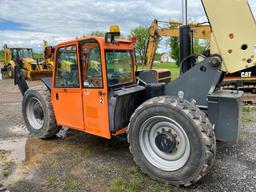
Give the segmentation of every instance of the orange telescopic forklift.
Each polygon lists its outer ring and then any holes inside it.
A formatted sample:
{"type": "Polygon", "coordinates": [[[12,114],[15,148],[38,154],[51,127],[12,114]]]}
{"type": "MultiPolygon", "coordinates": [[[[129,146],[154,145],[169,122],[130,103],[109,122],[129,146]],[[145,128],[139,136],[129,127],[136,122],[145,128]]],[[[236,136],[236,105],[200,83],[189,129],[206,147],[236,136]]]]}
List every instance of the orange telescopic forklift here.
{"type": "MultiPolygon", "coordinates": [[[[158,181],[179,186],[188,186],[195,183],[205,176],[213,164],[216,152],[216,139],[233,142],[237,141],[239,133],[241,114],[242,91],[223,90],[219,88],[226,73],[238,71],[256,64],[255,50],[256,40],[256,25],[248,3],[244,0],[202,0],[211,28],[214,41],[209,54],[198,64],[189,68],[177,79],[167,84],[160,82],[158,74],[151,70],[143,71],[136,71],[134,42],[119,39],[120,34],[118,26],[112,26],[104,38],[92,36],[78,39],[58,44],[55,48],[48,47],[44,50],[46,59],[54,55],[54,64],[52,78],[42,78],[43,86],[29,88],[19,67],[15,67],[15,82],[19,87],[23,96],[22,111],[27,128],[34,136],[41,138],[49,138],[55,136],[59,131],[62,125],[88,133],[109,139],[120,134],[127,134],[130,150],[136,163],[145,174],[158,181]],[[241,49],[246,44],[248,49],[241,49]],[[243,27],[238,26],[243,22],[243,27]]],[[[190,28],[185,19],[184,25],[180,26],[180,40],[181,60],[190,67],[191,35],[190,28]]]]}

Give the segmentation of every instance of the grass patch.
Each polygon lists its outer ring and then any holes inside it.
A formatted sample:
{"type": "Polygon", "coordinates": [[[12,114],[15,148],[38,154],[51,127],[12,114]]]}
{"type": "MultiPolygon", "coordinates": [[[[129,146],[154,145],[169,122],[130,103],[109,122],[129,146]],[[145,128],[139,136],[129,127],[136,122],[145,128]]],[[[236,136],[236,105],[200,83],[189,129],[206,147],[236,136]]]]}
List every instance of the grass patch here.
{"type": "Polygon", "coordinates": [[[58,166],[59,163],[58,160],[57,160],[53,158],[48,160],[48,164],[52,167],[54,167],[58,166]]]}
{"type": "Polygon", "coordinates": [[[128,183],[128,189],[131,191],[136,191],[140,189],[142,185],[144,180],[143,176],[138,170],[135,166],[132,166],[127,168],[127,171],[131,179],[130,180],[128,183]]]}
{"type": "Polygon", "coordinates": [[[72,180],[65,181],[64,188],[64,190],[76,190],[80,188],[81,187],[81,183],[79,181],[75,180],[72,179],[72,180]]]}
{"type": "Polygon", "coordinates": [[[142,175],[138,173],[134,173],[136,174],[132,177],[131,175],[128,176],[128,180],[126,177],[125,179],[121,178],[117,178],[112,180],[110,184],[110,192],[138,192],[142,191],[155,192],[171,192],[173,188],[166,184],[161,184],[157,182],[154,182],[150,180],[147,178],[144,179],[143,175],[142,175]]]}
{"type": "Polygon", "coordinates": [[[141,191],[142,186],[143,182],[143,178],[141,177],[134,177],[129,180],[125,180],[121,178],[117,178],[112,180],[110,184],[110,191],[113,192],[132,192],[141,191]]]}
{"type": "Polygon", "coordinates": [[[247,123],[256,123],[256,119],[255,116],[250,115],[246,114],[243,114],[242,121],[242,122],[247,123]]]}
{"type": "Polygon", "coordinates": [[[3,176],[6,177],[8,177],[10,175],[10,171],[11,167],[10,162],[9,162],[6,160],[5,159],[2,163],[2,171],[1,171],[3,176]]]}
{"type": "Polygon", "coordinates": [[[169,185],[165,184],[166,185],[157,184],[153,184],[155,185],[150,185],[148,188],[148,192],[170,192],[173,190],[171,190],[169,185]]]}
{"type": "Polygon", "coordinates": [[[253,106],[244,106],[243,108],[243,112],[255,112],[256,111],[256,107],[255,106],[251,107],[253,106]]]}
{"type": "Polygon", "coordinates": [[[144,178],[142,174],[140,174],[135,166],[132,166],[127,168],[127,172],[128,174],[126,179],[120,178],[113,179],[110,184],[110,191],[113,192],[132,192],[141,191],[144,183],[144,178]]]}
{"type": "Polygon", "coordinates": [[[2,169],[1,172],[2,176],[7,177],[10,175],[11,163],[12,162],[9,162],[7,158],[8,152],[3,150],[0,150],[0,164],[2,169]]]}
{"type": "Polygon", "coordinates": [[[108,171],[108,167],[104,165],[100,164],[98,164],[100,165],[96,167],[97,170],[101,172],[107,172],[108,171]]]}
{"type": "Polygon", "coordinates": [[[243,107],[242,122],[247,123],[256,123],[256,116],[255,118],[256,107],[254,106],[245,106],[243,107]]]}
{"type": "Polygon", "coordinates": [[[136,175],[138,172],[137,168],[134,166],[130,166],[132,167],[128,167],[127,170],[128,174],[132,175],[136,175]]]}
{"type": "Polygon", "coordinates": [[[131,192],[135,191],[139,191],[139,189],[141,189],[143,182],[143,177],[135,177],[133,178],[128,182],[127,187],[128,191],[131,192]]]}
{"type": "Polygon", "coordinates": [[[125,182],[127,181],[125,181],[121,178],[116,178],[118,179],[113,179],[110,184],[110,191],[113,192],[121,192],[126,191],[125,182]]]}
{"type": "Polygon", "coordinates": [[[57,177],[53,176],[49,176],[47,179],[48,186],[49,184],[51,186],[56,184],[57,182],[57,177]]]}
{"type": "Polygon", "coordinates": [[[9,166],[5,166],[2,171],[2,175],[5,177],[8,177],[10,173],[9,168],[9,166]]]}

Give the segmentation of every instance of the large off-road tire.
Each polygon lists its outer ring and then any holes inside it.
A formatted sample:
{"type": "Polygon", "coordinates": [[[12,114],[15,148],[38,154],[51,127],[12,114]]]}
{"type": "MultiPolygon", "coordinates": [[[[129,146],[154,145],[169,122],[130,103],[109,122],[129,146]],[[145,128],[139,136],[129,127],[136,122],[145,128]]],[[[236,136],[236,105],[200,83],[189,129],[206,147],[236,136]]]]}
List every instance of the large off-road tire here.
{"type": "Polygon", "coordinates": [[[130,145],[130,151],[134,158],[135,163],[140,167],[142,171],[153,179],[161,182],[178,186],[188,186],[195,183],[205,176],[212,165],[216,152],[216,141],[213,128],[206,115],[193,104],[183,99],[181,99],[174,97],[165,96],[161,97],[157,97],[147,101],[137,108],[130,120],[128,131],[128,141],[130,145]]]}
{"type": "Polygon", "coordinates": [[[7,74],[8,78],[14,78],[14,70],[13,66],[9,64],[7,67],[7,74]]]}
{"type": "Polygon", "coordinates": [[[43,139],[52,137],[56,135],[59,131],[61,127],[57,126],[56,120],[51,101],[50,93],[48,89],[45,85],[41,85],[41,86],[34,87],[28,90],[25,94],[23,98],[22,105],[22,110],[25,123],[28,130],[31,134],[35,136],[43,139]]]}

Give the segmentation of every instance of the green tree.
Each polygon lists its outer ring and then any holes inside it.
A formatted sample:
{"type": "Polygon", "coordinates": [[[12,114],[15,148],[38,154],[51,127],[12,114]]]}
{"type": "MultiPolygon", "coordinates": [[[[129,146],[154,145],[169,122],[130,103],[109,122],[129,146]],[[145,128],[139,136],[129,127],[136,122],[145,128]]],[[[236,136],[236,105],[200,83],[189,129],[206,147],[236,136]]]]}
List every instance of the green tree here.
{"type": "Polygon", "coordinates": [[[170,53],[172,60],[173,58],[176,62],[176,64],[178,67],[180,63],[179,60],[179,41],[178,37],[170,37],[170,43],[171,51],[171,55],[170,53]]]}
{"type": "Polygon", "coordinates": [[[201,45],[199,41],[199,39],[194,39],[193,42],[193,48],[194,54],[196,54],[197,55],[202,53],[206,48],[206,47],[201,45]]]}
{"type": "Polygon", "coordinates": [[[0,50],[0,61],[4,60],[3,59],[3,54],[4,56],[3,51],[4,50],[0,50]]]}
{"type": "Polygon", "coordinates": [[[154,59],[156,61],[160,61],[161,59],[161,53],[156,53],[154,59]]]}
{"type": "Polygon", "coordinates": [[[105,32],[101,31],[95,31],[93,32],[92,32],[88,35],[92,36],[96,36],[103,37],[105,36],[105,32]]]}
{"type": "Polygon", "coordinates": [[[130,32],[129,39],[130,39],[135,36],[136,38],[136,43],[135,47],[136,55],[138,55],[140,58],[141,63],[145,65],[146,63],[146,47],[148,36],[149,38],[148,28],[143,26],[139,26],[131,30],[131,34],[130,32]]]}
{"type": "MultiPolygon", "coordinates": [[[[176,59],[176,63],[178,67],[180,63],[179,54],[179,41],[178,37],[170,37],[171,56],[175,61],[176,59]]],[[[206,47],[201,45],[199,39],[193,39],[193,54],[198,55],[202,53],[205,49],[206,47]]]]}

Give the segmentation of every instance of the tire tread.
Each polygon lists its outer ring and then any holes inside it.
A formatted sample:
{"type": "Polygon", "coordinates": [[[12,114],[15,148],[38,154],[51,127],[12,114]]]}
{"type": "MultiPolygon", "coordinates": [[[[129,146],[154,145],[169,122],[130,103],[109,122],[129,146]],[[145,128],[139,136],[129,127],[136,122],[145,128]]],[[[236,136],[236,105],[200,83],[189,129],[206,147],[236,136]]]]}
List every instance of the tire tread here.
{"type": "MultiPolygon", "coordinates": [[[[131,117],[130,122],[128,126],[128,141],[130,145],[130,139],[129,133],[131,128],[131,123],[135,117],[139,115],[141,109],[145,107],[154,103],[155,104],[171,105],[178,108],[181,111],[197,124],[200,131],[202,135],[203,140],[203,144],[205,148],[205,157],[203,165],[199,173],[194,176],[192,180],[181,183],[175,184],[173,185],[179,186],[183,186],[187,187],[197,182],[207,174],[212,166],[215,158],[216,152],[216,140],[214,132],[212,125],[205,114],[197,107],[192,104],[186,100],[175,97],[165,96],[157,97],[147,101],[137,108],[131,117]]],[[[149,175],[150,178],[154,180],[159,181],[157,177],[149,173],[145,167],[144,167],[136,156],[133,149],[131,145],[129,146],[130,151],[134,158],[134,161],[139,168],[141,169],[144,174],[149,175]]],[[[170,184],[174,184],[171,182],[165,181],[165,183],[170,184]]],[[[146,109],[149,110],[151,109],[146,109]]]]}
{"type": "Polygon", "coordinates": [[[43,98],[46,103],[48,113],[49,117],[49,123],[46,130],[42,133],[41,133],[39,137],[42,139],[45,139],[50,138],[54,136],[59,132],[60,128],[57,124],[55,115],[52,104],[51,99],[51,95],[49,89],[43,84],[41,85],[35,86],[26,91],[26,93],[31,90],[37,91],[43,98]]]}

